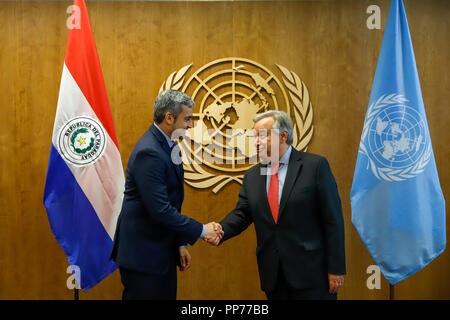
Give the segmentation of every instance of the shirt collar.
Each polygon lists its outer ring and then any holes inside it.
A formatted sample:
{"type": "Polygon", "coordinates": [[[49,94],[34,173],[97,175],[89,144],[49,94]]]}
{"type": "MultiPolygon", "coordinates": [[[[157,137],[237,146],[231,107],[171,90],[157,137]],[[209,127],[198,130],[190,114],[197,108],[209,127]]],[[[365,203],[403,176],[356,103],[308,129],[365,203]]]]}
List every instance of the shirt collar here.
{"type": "Polygon", "coordinates": [[[290,157],[292,149],[292,146],[289,146],[289,147],[280,159],[279,163],[280,162],[282,164],[288,164],[289,162],[290,157]]]}
{"type": "MultiPolygon", "coordinates": [[[[292,151],[292,146],[288,146],[290,147],[288,148],[280,159],[278,163],[285,165],[288,165],[289,163],[290,156],[292,151]]],[[[268,163],[268,166],[271,167],[271,163],[268,163]]]]}
{"type": "Polygon", "coordinates": [[[156,128],[162,133],[167,142],[169,147],[172,148],[172,147],[175,143],[175,142],[171,140],[163,130],[155,123],[154,123],[156,128]]]}

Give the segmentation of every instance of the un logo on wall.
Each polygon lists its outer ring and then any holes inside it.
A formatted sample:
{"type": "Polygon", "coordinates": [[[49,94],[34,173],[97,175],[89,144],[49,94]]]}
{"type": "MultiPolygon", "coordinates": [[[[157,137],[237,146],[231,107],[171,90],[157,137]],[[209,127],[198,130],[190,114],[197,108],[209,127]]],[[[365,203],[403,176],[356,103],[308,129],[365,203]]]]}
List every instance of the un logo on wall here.
{"type": "Polygon", "coordinates": [[[215,194],[231,181],[242,183],[243,173],[258,162],[257,153],[254,143],[253,117],[260,113],[270,110],[282,110],[288,113],[294,121],[294,147],[300,150],[306,150],[313,133],[313,112],[307,88],[298,75],[282,66],[276,65],[283,76],[282,81],[270,70],[257,62],[242,58],[224,58],[206,64],[187,77],[188,72],[192,63],[171,74],[161,87],[160,91],[168,89],[180,90],[192,97],[196,105],[193,113],[195,126],[187,132],[186,137],[179,143],[182,154],[185,182],[194,188],[207,188],[212,187],[215,194]]]}
{"type": "Polygon", "coordinates": [[[408,100],[401,95],[383,95],[378,101],[370,106],[368,112],[364,126],[360,147],[360,150],[368,156],[371,169],[375,176],[380,180],[393,181],[401,181],[413,177],[422,172],[430,160],[431,150],[431,144],[427,132],[425,123],[420,114],[413,108],[405,104],[408,100]]]}

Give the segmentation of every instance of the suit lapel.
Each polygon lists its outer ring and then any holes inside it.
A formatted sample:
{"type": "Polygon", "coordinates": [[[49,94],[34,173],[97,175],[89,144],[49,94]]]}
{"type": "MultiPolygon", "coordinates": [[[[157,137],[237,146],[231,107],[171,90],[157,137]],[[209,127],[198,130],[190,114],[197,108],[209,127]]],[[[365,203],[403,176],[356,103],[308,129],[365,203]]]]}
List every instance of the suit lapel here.
{"type": "Polygon", "coordinates": [[[165,152],[170,155],[170,147],[169,147],[165,138],[162,132],[156,128],[155,124],[152,124],[149,130],[156,138],[165,152]]]}
{"type": "MultiPolygon", "coordinates": [[[[157,139],[164,151],[168,154],[169,158],[169,162],[170,162],[175,171],[177,176],[181,183],[183,183],[183,171],[182,164],[180,165],[175,164],[172,160],[171,155],[172,150],[170,148],[165,138],[158,128],[156,128],[154,124],[152,124],[149,130],[152,132],[157,139]]],[[[176,144],[173,148],[177,148],[179,153],[179,148],[176,144]]]]}
{"type": "Polygon", "coordinates": [[[273,219],[273,216],[269,205],[266,186],[267,180],[267,175],[265,170],[267,170],[267,165],[265,164],[260,163],[259,165],[259,169],[257,173],[255,188],[256,186],[256,193],[257,195],[261,195],[261,200],[264,205],[265,209],[265,215],[266,213],[268,219],[273,223],[275,223],[273,219]]]}
{"type": "MultiPolygon", "coordinates": [[[[177,176],[181,183],[183,183],[184,177],[184,173],[183,164],[174,164],[171,157],[171,161],[176,170],[177,176]]],[[[178,152],[179,155],[179,159],[176,159],[181,161],[181,153],[179,145],[178,144],[173,147],[172,152],[178,152]]]]}
{"type": "Polygon", "coordinates": [[[301,153],[296,150],[292,147],[292,152],[289,161],[288,169],[283,187],[282,194],[280,202],[278,220],[279,220],[283,212],[283,210],[286,205],[287,201],[296,181],[300,171],[303,164],[301,160],[301,153]]]}
{"type": "MultiPolygon", "coordinates": [[[[292,148],[291,154],[284,184],[279,208],[278,220],[279,220],[285,206],[299,174],[303,164],[301,160],[301,153],[296,150],[297,149],[292,148]]],[[[260,170],[266,170],[268,166],[260,163],[259,166],[258,176],[256,182],[257,194],[262,195],[262,199],[260,200],[264,202],[264,204],[267,217],[271,222],[275,224],[271,210],[268,201],[267,191],[266,186],[267,180],[267,174],[263,174],[265,173],[260,170]]]]}

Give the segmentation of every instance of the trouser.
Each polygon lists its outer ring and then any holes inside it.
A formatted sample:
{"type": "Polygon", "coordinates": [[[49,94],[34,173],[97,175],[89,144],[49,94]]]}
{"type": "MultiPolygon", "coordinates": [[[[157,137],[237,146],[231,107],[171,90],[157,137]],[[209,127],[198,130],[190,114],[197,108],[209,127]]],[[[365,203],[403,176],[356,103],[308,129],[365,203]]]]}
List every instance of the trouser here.
{"type": "Polygon", "coordinates": [[[177,275],[176,266],[170,269],[168,273],[164,275],[160,275],[147,273],[143,273],[131,270],[120,268],[121,279],[124,289],[122,296],[122,300],[176,300],[177,286],[177,275]]]}
{"type": "Polygon", "coordinates": [[[297,289],[290,286],[288,282],[280,265],[278,269],[277,284],[275,289],[269,292],[265,292],[268,299],[271,300],[337,300],[337,294],[330,294],[327,287],[318,287],[301,289],[297,289]]]}

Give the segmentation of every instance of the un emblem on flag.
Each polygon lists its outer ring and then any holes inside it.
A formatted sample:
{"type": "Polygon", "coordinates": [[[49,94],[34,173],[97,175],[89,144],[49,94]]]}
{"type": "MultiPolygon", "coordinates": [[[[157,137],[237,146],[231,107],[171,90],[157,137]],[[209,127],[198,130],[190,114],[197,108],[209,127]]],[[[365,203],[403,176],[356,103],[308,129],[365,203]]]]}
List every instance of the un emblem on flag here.
{"type": "Polygon", "coordinates": [[[431,152],[431,144],[429,140],[428,131],[420,113],[414,108],[405,104],[409,101],[402,95],[390,94],[392,95],[384,95],[369,107],[364,125],[360,147],[360,151],[368,157],[370,166],[373,173],[378,179],[388,181],[400,181],[414,177],[422,172],[430,160],[431,152]]]}
{"type": "Polygon", "coordinates": [[[106,145],[106,136],[103,126],[96,120],[90,117],[84,116],[79,116],[68,121],[63,125],[58,134],[58,148],[60,153],[66,161],[78,167],[89,165],[95,163],[104,153],[106,145]]]}

